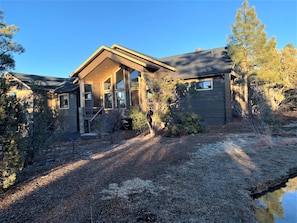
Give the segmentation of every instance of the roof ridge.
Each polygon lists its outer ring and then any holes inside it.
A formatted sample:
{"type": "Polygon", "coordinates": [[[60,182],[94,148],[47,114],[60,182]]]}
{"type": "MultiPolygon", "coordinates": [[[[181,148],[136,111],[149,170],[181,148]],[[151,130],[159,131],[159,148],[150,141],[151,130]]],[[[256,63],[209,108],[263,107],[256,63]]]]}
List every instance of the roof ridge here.
{"type": "Polygon", "coordinates": [[[175,57],[177,57],[185,55],[196,54],[204,52],[211,51],[219,49],[223,49],[223,48],[227,50],[227,46],[223,47],[219,47],[203,50],[190,52],[179,54],[173,55],[166,57],[159,58],[159,60],[167,59],[175,57]]]}
{"type": "Polygon", "coordinates": [[[127,52],[125,53],[131,54],[135,56],[140,58],[141,59],[147,60],[156,64],[160,66],[162,66],[166,68],[171,70],[176,71],[176,69],[175,68],[164,63],[157,58],[153,57],[150,56],[139,52],[128,48],[126,47],[121,46],[117,44],[114,44],[110,47],[115,50],[116,50],[116,48],[122,49],[120,50],[127,52]]]}
{"type": "Polygon", "coordinates": [[[46,76],[38,74],[30,74],[26,73],[14,72],[8,72],[11,74],[16,75],[29,76],[27,77],[31,76],[38,77],[47,78],[51,78],[60,79],[67,80],[71,78],[67,77],[63,77],[51,76],[46,76]]]}

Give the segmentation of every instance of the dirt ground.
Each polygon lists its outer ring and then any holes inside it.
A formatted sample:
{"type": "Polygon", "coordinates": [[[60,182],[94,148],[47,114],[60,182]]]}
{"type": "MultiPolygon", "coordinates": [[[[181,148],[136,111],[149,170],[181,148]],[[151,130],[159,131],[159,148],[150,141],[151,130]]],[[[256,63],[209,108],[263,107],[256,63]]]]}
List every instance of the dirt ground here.
{"type": "Polygon", "coordinates": [[[62,223],[87,222],[227,222],[257,222],[254,210],[254,202],[251,195],[259,193],[279,184],[290,175],[297,174],[297,133],[294,127],[297,123],[297,118],[296,114],[287,118],[281,133],[272,137],[255,134],[244,127],[238,119],[227,125],[209,127],[206,133],[175,138],[153,137],[143,134],[130,139],[131,132],[122,132],[115,136],[113,141],[118,143],[111,144],[108,137],[93,140],[83,141],[79,140],[52,146],[46,154],[41,157],[32,165],[23,170],[19,178],[20,182],[4,193],[0,194],[0,222],[4,223],[27,222],[33,223],[48,222],[62,223]]]}

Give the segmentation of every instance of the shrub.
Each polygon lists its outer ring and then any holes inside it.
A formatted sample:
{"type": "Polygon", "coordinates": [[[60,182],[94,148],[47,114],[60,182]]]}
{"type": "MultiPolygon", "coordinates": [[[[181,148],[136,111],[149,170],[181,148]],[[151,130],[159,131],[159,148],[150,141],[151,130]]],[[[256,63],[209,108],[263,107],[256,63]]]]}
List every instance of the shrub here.
{"type": "Polygon", "coordinates": [[[132,106],[130,110],[129,116],[132,120],[132,126],[133,130],[143,131],[147,129],[148,128],[147,123],[146,116],[140,110],[138,106],[132,106]]]}
{"type": "Polygon", "coordinates": [[[280,120],[277,119],[270,106],[266,105],[262,105],[261,109],[260,107],[259,121],[260,123],[259,127],[258,132],[267,134],[267,133],[271,134],[273,132],[277,132],[279,129],[280,124],[280,120]]]}
{"type": "Polygon", "coordinates": [[[174,116],[173,122],[169,125],[167,130],[166,133],[167,136],[178,136],[190,134],[196,134],[200,132],[204,132],[204,128],[201,123],[200,121],[200,117],[197,114],[193,113],[192,114],[188,113],[182,113],[174,116]]]}

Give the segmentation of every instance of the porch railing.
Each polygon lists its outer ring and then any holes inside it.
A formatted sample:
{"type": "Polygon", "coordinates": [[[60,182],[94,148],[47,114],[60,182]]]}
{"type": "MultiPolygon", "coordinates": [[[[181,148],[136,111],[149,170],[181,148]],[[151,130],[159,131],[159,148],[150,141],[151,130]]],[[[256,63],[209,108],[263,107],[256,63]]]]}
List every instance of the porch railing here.
{"type": "Polygon", "coordinates": [[[105,108],[103,107],[99,108],[98,110],[93,116],[90,120],[91,123],[98,115],[99,113],[100,115],[100,112],[105,108]]]}
{"type": "Polygon", "coordinates": [[[89,133],[91,131],[91,127],[92,123],[101,112],[103,111],[104,107],[86,107],[84,110],[84,120],[87,121],[87,127],[89,133]]]}

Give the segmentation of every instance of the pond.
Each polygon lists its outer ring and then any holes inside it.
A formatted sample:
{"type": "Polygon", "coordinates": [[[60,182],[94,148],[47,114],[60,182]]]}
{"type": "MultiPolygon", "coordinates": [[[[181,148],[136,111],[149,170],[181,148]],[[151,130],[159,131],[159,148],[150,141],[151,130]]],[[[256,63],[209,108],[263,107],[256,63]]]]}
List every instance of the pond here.
{"type": "Polygon", "coordinates": [[[258,222],[261,223],[297,223],[297,177],[288,180],[285,186],[278,189],[274,191],[265,193],[265,194],[255,200],[257,205],[255,209],[258,222]]]}

